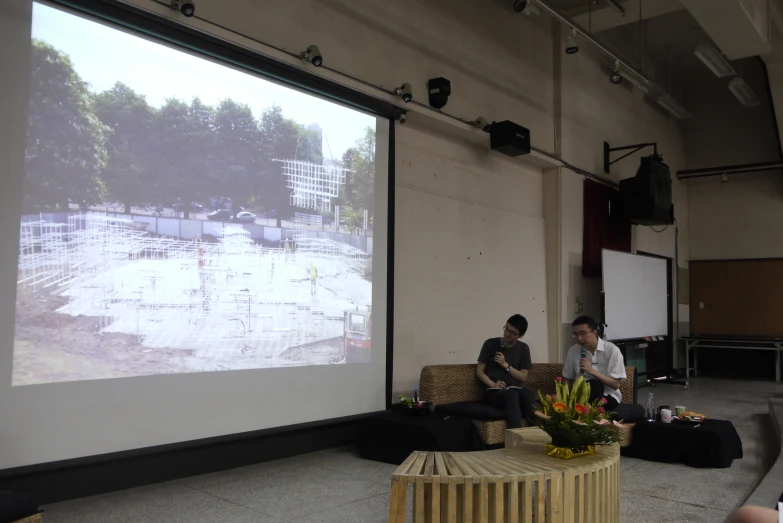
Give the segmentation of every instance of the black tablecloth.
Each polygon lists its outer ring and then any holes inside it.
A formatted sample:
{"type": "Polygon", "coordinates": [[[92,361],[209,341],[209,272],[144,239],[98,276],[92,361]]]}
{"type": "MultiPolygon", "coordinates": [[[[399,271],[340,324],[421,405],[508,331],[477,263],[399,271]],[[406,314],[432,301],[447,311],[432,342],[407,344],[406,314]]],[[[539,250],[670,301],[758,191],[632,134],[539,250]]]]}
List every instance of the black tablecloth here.
{"type": "Polygon", "coordinates": [[[366,429],[360,440],[359,450],[362,458],[394,464],[401,464],[414,450],[429,451],[451,451],[455,452],[475,450],[477,437],[472,421],[467,418],[434,412],[427,416],[412,416],[398,407],[367,419],[366,429]]]}
{"type": "Polygon", "coordinates": [[[728,421],[707,419],[699,425],[682,422],[665,423],[642,421],[637,423],[633,431],[631,445],[622,450],[622,455],[651,461],[666,462],[680,462],[693,467],[727,468],[731,466],[732,460],[743,458],[742,442],[732,423],[728,421]]]}

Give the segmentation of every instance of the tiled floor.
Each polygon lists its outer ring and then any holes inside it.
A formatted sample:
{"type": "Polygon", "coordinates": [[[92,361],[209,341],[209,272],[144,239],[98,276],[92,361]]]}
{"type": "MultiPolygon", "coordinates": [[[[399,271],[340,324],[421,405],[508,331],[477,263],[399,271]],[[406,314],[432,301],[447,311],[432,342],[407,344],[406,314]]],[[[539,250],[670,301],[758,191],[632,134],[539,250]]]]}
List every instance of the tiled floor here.
{"type": "MultiPolygon", "coordinates": [[[[45,523],[200,522],[314,523],[318,522],[361,523],[386,522],[388,512],[390,475],[396,466],[362,460],[353,449],[343,448],[167,483],[52,505],[45,514],[45,523]]],[[[648,392],[654,392],[658,404],[684,404],[690,409],[704,412],[712,418],[732,419],[742,439],[745,457],[728,469],[708,470],[622,458],[622,521],[630,523],[660,522],[721,523],[732,509],[742,501],[760,478],[762,417],[767,411],[766,397],[783,393],[783,386],[764,382],[745,382],[701,378],[693,380],[687,392],[681,386],[669,385],[640,389],[639,402],[646,402],[648,392]]]]}

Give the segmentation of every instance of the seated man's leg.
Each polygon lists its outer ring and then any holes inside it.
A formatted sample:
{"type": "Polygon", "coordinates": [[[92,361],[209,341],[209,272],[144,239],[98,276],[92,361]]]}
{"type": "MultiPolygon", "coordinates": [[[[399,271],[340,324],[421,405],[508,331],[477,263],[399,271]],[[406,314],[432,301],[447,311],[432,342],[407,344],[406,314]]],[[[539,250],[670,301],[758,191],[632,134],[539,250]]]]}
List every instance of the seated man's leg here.
{"type": "Polygon", "coordinates": [[[500,408],[505,409],[508,428],[522,428],[522,414],[518,390],[513,390],[506,389],[502,390],[489,390],[484,393],[484,402],[500,408]]]}
{"type": "Polygon", "coordinates": [[[536,393],[527,387],[524,387],[518,391],[520,400],[521,414],[530,426],[536,426],[537,424],[536,418],[534,414],[534,406],[537,400],[536,393]]]}
{"type": "Polygon", "coordinates": [[[596,380],[592,379],[585,381],[590,385],[590,389],[589,402],[591,403],[604,397],[604,387],[602,383],[596,380]]]}
{"type": "Polygon", "coordinates": [[[614,397],[607,395],[602,396],[607,400],[605,404],[604,405],[604,409],[607,411],[612,411],[616,410],[616,409],[619,404],[617,400],[614,397]]]}

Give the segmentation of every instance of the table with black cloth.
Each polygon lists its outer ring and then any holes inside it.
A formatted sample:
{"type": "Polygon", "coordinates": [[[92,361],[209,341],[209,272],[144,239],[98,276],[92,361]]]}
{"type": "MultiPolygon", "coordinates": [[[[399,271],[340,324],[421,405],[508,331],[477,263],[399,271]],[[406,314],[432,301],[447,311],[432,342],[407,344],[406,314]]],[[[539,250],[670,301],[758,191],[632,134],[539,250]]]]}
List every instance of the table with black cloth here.
{"type": "Polygon", "coordinates": [[[426,416],[420,415],[412,416],[401,407],[395,407],[368,419],[359,446],[360,455],[366,459],[400,465],[414,450],[425,451],[462,452],[475,450],[478,436],[471,420],[463,417],[450,415],[445,413],[433,412],[426,416]]]}
{"type": "Polygon", "coordinates": [[[644,421],[637,422],[633,430],[631,445],[622,450],[622,456],[667,463],[679,462],[692,467],[709,468],[729,468],[734,459],[739,459],[743,457],[742,443],[736,430],[730,421],[708,419],[698,424],[675,421],[668,423],[644,421]]]}

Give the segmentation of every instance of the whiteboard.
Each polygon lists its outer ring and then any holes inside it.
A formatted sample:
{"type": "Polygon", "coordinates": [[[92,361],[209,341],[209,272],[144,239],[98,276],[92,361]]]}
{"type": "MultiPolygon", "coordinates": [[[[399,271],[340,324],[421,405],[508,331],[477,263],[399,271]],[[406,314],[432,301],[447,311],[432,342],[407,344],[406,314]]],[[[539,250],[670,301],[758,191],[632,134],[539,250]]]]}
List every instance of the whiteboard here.
{"type": "Polygon", "coordinates": [[[669,296],[667,290],[667,259],[662,259],[607,250],[602,250],[602,265],[605,319],[606,328],[605,337],[610,340],[619,340],[668,335],[668,324],[667,317],[669,296]]]}

